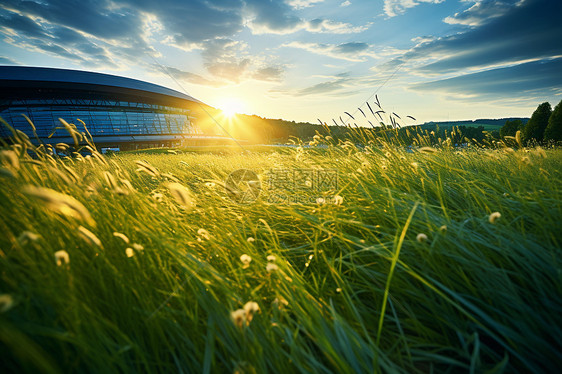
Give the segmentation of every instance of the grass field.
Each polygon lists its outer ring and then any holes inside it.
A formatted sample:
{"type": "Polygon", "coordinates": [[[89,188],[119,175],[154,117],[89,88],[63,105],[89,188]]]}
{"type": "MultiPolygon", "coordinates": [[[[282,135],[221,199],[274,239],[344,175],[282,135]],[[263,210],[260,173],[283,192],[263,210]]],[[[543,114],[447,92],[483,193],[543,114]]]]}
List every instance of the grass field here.
{"type": "Polygon", "coordinates": [[[0,176],[0,360],[3,372],[132,372],[229,373],[472,372],[556,372],[562,363],[561,351],[562,275],[561,257],[562,231],[562,151],[556,150],[470,147],[461,151],[448,147],[409,152],[382,142],[363,147],[341,142],[319,150],[314,147],[251,152],[197,153],[180,151],[60,158],[41,153],[32,159],[20,144],[2,150],[0,176]],[[310,204],[267,203],[268,171],[277,170],[337,170],[337,188],[315,191],[310,204]],[[243,168],[256,172],[263,184],[262,195],[253,203],[239,204],[230,199],[222,185],[232,171],[243,168]]]}

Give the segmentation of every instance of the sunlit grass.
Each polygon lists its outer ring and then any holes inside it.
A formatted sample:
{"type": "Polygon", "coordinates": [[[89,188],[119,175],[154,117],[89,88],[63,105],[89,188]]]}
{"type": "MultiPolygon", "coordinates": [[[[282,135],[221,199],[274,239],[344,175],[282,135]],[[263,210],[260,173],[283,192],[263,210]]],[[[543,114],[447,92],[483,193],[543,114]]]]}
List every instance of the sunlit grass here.
{"type": "MultiPolygon", "coordinates": [[[[560,366],[562,293],[560,254],[562,209],[562,153],[557,149],[511,149],[500,143],[494,150],[473,146],[461,150],[447,145],[409,151],[359,132],[355,140],[344,142],[318,136],[313,147],[205,153],[187,151],[126,153],[105,157],[98,154],[61,158],[38,151],[32,159],[24,148],[33,149],[25,139],[2,150],[0,202],[0,312],[1,366],[8,372],[303,372],[484,372],[554,372],[560,366]],[[275,168],[338,169],[339,183],[332,204],[327,195],[313,204],[268,204],[262,199],[243,206],[232,201],[222,186],[230,172],[242,168],[254,170],[266,185],[266,172],[275,168]]],[[[428,141],[420,134],[419,146],[431,147],[428,141]]]]}

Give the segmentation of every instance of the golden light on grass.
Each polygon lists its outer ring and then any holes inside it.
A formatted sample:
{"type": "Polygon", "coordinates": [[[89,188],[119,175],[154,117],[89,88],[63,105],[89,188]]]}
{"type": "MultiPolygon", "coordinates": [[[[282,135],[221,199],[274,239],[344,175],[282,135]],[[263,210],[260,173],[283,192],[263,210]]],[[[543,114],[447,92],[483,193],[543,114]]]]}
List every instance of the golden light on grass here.
{"type": "Polygon", "coordinates": [[[341,205],[343,204],[343,200],[344,200],[342,196],[338,195],[335,195],[334,198],[334,204],[337,205],[341,205]]]}
{"type": "Polygon", "coordinates": [[[127,257],[129,258],[134,256],[134,252],[133,248],[127,247],[129,248],[126,248],[125,252],[127,257]]]}
{"type": "Polygon", "coordinates": [[[276,256],[272,255],[268,255],[267,257],[267,261],[270,262],[275,262],[276,260],[276,256]]]}

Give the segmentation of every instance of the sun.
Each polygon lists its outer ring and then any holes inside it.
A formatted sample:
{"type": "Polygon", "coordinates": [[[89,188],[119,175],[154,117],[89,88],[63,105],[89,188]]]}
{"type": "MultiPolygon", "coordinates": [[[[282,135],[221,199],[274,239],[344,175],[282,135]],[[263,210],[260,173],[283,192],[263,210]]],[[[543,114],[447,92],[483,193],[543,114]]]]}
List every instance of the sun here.
{"type": "Polygon", "coordinates": [[[227,98],[222,100],[218,106],[219,109],[221,110],[225,117],[230,118],[234,117],[238,113],[242,112],[244,109],[244,104],[241,100],[234,98],[227,98]]]}

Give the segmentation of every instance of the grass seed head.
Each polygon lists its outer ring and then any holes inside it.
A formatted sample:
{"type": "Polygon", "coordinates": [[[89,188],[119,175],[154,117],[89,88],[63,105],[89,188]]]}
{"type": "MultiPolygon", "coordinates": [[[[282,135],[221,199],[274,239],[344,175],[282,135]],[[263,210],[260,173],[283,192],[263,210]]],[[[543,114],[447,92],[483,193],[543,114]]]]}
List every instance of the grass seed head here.
{"type": "Polygon", "coordinates": [[[277,265],[273,263],[269,262],[266,267],[266,271],[270,273],[275,272],[279,269],[277,265]]]}
{"type": "Polygon", "coordinates": [[[126,248],[125,252],[127,257],[129,258],[134,256],[134,252],[133,248],[127,247],[129,248],[126,248]]]}
{"type": "Polygon", "coordinates": [[[3,150],[1,151],[0,152],[0,163],[11,168],[16,170],[19,169],[20,165],[19,159],[15,151],[9,150],[3,150]]]}
{"type": "Polygon", "coordinates": [[[65,216],[71,217],[86,222],[91,226],[95,226],[95,222],[86,208],[78,201],[72,197],[47,188],[28,185],[23,187],[23,193],[43,203],[48,210],[56,212],[65,216]]]}
{"type": "Polygon", "coordinates": [[[0,313],[4,313],[11,309],[14,305],[13,297],[11,295],[7,294],[3,294],[1,295],[0,296],[0,313]]]}
{"type": "Polygon", "coordinates": [[[244,254],[240,256],[240,261],[242,262],[244,270],[245,269],[249,267],[252,260],[252,259],[249,255],[245,254],[244,254]]]}
{"type": "Polygon", "coordinates": [[[252,243],[256,241],[255,240],[253,237],[248,237],[247,240],[248,243],[252,243]]]}
{"type": "Polygon", "coordinates": [[[54,257],[55,255],[55,259],[57,266],[62,266],[68,264],[69,264],[70,261],[68,252],[67,252],[64,250],[60,250],[56,252],[55,251],[54,257]]]}
{"type": "Polygon", "coordinates": [[[103,248],[103,246],[99,238],[93,233],[84,227],[83,226],[79,226],[78,230],[81,238],[88,243],[93,246],[95,246],[99,248],[103,248]]]}
{"type": "Polygon", "coordinates": [[[276,260],[276,256],[272,255],[268,255],[267,257],[267,261],[270,262],[275,262],[276,260]]]}
{"type": "Polygon", "coordinates": [[[129,238],[125,235],[121,233],[117,232],[113,232],[113,236],[118,238],[122,240],[124,243],[129,244],[129,238]]]}
{"type": "Polygon", "coordinates": [[[430,147],[422,147],[418,149],[419,152],[426,153],[434,153],[438,151],[434,148],[430,147]]]}
{"type": "Polygon", "coordinates": [[[344,200],[342,196],[338,195],[335,195],[334,198],[334,205],[341,205],[343,204],[343,200],[344,200]]]}
{"type": "Polygon", "coordinates": [[[246,317],[246,324],[249,325],[249,324],[252,320],[255,313],[257,313],[260,309],[258,303],[257,303],[253,301],[249,301],[244,305],[243,310],[245,311],[246,317]]]}
{"type": "Polygon", "coordinates": [[[188,188],[179,183],[175,182],[170,182],[166,184],[166,186],[171,194],[178,203],[186,209],[190,210],[194,208],[196,204],[191,192],[190,192],[188,188]]]}
{"type": "Polygon", "coordinates": [[[163,196],[165,196],[161,193],[156,192],[151,195],[151,196],[154,200],[158,202],[162,202],[163,200],[163,196]]]}
{"type": "Polygon", "coordinates": [[[537,155],[543,158],[547,158],[547,155],[544,149],[540,147],[537,147],[535,151],[537,155]]]}
{"type": "Polygon", "coordinates": [[[417,241],[421,243],[423,243],[427,241],[428,239],[427,235],[423,233],[419,233],[416,238],[417,241]]]}
{"type": "Polygon", "coordinates": [[[134,163],[139,167],[135,170],[138,172],[143,172],[151,176],[156,178],[160,176],[160,174],[156,168],[155,168],[151,165],[143,161],[138,160],[134,163]]]}
{"type": "Polygon", "coordinates": [[[498,212],[494,212],[489,215],[489,222],[493,224],[500,218],[501,218],[501,214],[498,212]]]}
{"type": "Polygon", "coordinates": [[[239,309],[232,312],[231,313],[231,319],[235,325],[236,326],[241,329],[246,325],[246,311],[243,309],[239,309]]]}
{"type": "Polygon", "coordinates": [[[204,239],[209,240],[210,240],[210,235],[208,231],[206,229],[200,228],[199,230],[198,228],[197,234],[204,239]]]}
{"type": "Polygon", "coordinates": [[[21,233],[17,239],[17,240],[20,245],[25,245],[32,242],[35,242],[40,239],[39,235],[29,231],[25,231],[21,233]]]}

